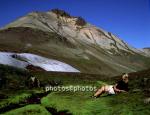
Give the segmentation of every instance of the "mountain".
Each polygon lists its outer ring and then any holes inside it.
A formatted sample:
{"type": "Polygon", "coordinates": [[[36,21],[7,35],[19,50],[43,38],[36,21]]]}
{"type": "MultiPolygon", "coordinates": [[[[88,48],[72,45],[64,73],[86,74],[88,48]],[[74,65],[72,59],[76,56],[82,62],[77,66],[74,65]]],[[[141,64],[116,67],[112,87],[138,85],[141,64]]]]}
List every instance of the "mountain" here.
{"type": "Polygon", "coordinates": [[[150,48],[143,48],[143,50],[146,54],[150,56],[150,48]]]}
{"type": "Polygon", "coordinates": [[[7,52],[30,53],[42,56],[51,59],[55,59],[70,65],[75,68],[81,72],[85,73],[100,74],[111,75],[115,75],[126,72],[132,72],[149,68],[150,66],[150,56],[143,51],[137,49],[130,46],[122,40],[113,34],[95,26],[85,21],[82,17],[78,17],[72,16],[66,12],[62,10],[57,9],[53,9],[53,10],[45,12],[33,12],[26,15],[7,25],[0,30],[0,51],[7,52]]]}

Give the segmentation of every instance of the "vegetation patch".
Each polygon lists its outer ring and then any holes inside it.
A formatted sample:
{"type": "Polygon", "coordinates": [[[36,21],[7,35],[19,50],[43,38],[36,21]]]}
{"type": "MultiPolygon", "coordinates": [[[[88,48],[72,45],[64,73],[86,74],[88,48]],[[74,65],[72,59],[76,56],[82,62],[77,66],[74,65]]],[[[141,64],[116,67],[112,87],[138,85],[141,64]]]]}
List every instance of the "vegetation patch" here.
{"type": "Polygon", "coordinates": [[[5,115],[50,115],[52,114],[48,112],[45,108],[38,104],[30,104],[32,105],[28,105],[24,107],[14,110],[13,110],[9,112],[5,113],[5,115]]]}

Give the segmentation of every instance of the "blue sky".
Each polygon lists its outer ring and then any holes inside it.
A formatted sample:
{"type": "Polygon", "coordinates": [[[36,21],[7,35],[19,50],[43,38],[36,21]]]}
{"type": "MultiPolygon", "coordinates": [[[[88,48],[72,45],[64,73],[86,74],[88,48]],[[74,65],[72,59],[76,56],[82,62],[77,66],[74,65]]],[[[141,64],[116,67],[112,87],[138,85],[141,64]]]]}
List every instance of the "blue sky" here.
{"type": "Polygon", "coordinates": [[[129,44],[137,48],[150,47],[150,0],[0,0],[0,27],[2,27],[11,22],[22,16],[23,16],[30,12],[35,11],[46,11],[51,9],[56,8],[62,9],[70,13],[71,15],[76,16],[80,16],[90,23],[106,30],[113,33],[122,39],[129,44]]]}

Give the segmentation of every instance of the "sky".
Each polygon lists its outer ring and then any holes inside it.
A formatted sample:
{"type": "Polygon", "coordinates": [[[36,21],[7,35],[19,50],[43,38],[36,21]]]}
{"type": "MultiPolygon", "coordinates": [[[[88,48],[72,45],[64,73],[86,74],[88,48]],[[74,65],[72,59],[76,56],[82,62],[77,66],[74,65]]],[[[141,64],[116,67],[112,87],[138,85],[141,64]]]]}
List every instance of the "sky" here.
{"type": "Polygon", "coordinates": [[[79,16],[83,17],[86,21],[107,31],[111,32],[132,46],[138,48],[150,47],[150,0],[0,0],[0,27],[2,27],[15,20],[22,16],[23,16],[30,12],[35,11],[47,11],[52,9],[57,8],[64,10],[74,16],[79,16]]]}

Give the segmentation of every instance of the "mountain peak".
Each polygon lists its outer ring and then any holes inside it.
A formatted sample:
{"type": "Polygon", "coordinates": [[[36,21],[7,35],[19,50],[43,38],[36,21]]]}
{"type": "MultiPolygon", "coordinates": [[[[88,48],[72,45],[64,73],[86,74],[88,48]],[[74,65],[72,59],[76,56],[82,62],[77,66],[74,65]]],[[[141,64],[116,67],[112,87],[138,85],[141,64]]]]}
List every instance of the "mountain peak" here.
{"type": "Polygon", "coordinates": [[[53,9],[50,11],[54,13],[58,15],[57,16],[67,17],[68,18],[72,18],[72,16],[70,14],[63,10],[59,9],[53,9]]]}
{"type": "Polygon", "coordinates": [[[73,16],[70,15],[70,14],[63,10],[59,9],[52,9],[51,12],[55,13],[59,19],[59,16],[69,18],[76,18],[76,23],[75,24],[79,26],[83,26],[86,25],[87,21],[86,23],[85,19],[81,18],[83,17],[77,16],[79,17],[73,16]]]}
{"type": "Polygon", "coordinates": [[[150,47],[147,47],[145,48],[142,49],[146,49],[150,50],[150,47]]]}

